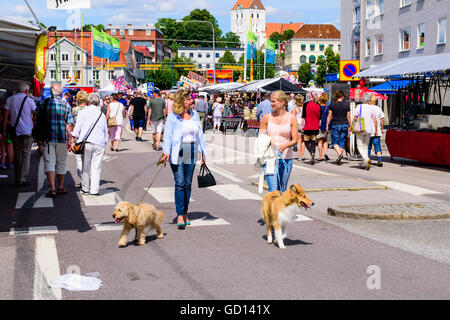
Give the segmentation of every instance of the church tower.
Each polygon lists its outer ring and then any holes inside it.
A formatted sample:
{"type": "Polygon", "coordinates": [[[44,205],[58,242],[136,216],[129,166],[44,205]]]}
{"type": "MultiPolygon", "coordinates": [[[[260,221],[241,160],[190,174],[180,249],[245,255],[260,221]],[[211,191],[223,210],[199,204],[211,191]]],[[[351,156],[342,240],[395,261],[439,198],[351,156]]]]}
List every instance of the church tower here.
{"type": "Polygon", "coordinates": [[[234,6],[231,10],[231,31],[239,36],[242,44],[245,44],[246,40],[247,34],[250,30],[250,23],[252,19],[253,31],[259,38],[258,44],[258,48],[265,44],[266,34],[266,10],[261,1],[262,0],[237,0],[234,6]]]}

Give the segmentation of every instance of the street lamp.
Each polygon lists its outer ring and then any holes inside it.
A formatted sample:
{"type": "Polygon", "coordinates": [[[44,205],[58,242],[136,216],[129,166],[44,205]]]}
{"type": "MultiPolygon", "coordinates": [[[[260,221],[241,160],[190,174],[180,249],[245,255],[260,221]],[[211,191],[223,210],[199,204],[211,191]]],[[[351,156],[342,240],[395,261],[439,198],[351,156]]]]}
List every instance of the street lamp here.
{"type": "Polygon", "coordinates": [[[215,28],[212,22],[208,21],[198,20],[176,20],[177,23],[208,23],[211,25],[213,33],[213,64],[214,80],[214,84],[216,84],[216,62],[215,43],[215,28]]]}

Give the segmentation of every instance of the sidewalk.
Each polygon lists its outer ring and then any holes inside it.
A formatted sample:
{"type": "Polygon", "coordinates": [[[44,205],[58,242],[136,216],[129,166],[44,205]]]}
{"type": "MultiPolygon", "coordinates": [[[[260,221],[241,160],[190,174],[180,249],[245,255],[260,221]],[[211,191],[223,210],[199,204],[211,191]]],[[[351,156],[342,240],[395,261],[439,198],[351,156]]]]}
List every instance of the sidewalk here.
{"type": "Polygon", "coordinates": [[[347,218],[367,220],[437,220],[450,218],[450,202],[435,202],[433,203],[420,203],[398,204],[386,204],[362,206],[346,206],[332,207],[328,208],[328,215],[333,216],[347,218]]]}

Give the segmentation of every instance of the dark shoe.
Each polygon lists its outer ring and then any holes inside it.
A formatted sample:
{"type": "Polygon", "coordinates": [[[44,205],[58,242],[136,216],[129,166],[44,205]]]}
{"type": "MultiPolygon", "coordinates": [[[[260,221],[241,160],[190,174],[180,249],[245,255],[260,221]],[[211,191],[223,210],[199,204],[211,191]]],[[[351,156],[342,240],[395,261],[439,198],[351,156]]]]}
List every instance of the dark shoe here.
{"type": "Polygon", "coordinates": [[[134,139],[137,141],[139,141],[139,138],[137,137],[134,139]]]}
{"type": "Polygon", "coordinates": [[[383,167],[383,162],[378,162],[377,165],[379,167],[383,167]]]}
{"type": "Polygon", "coordinates": [[[313,166],[315,163],[315,155],[313,152],[312,157],[310,161],[310,162],[313,166]]]}
{"type": "Polygon", "coordinates": [[[83,190],[81,190],[81,194],[87,196],[90,194],[90,193],[83,190]]]}
{"type": "Polygon", "coordinates": [[[90,196],[95,198],[96,197],[100,196],[100,194],[98,193],[96,194],[90,194],[90,196]]]}
{"type": "Polygon", "coordinates": [[[178,230],[185,230],[186,226],[186,224],[184,223],[177,223],[178,230]]]}
{"type": "Polygon", "coordinates": [[[53,198],[53,199],[57,197],[57,194],[55,190],[49,190],[45,195],[46,198],[53,198]]]}
{"type": "Polygon", "coordinates": [[[325,157],[325,161],[329,161],[331,159],[328,157],[329,156],[325,154],[324,159],[325,157]]]}
{"type": "Polygon", "coordinates": [[[119,149],[115,149],[115,152],[120,152],[120,150],[119,149]]]}
{"type": "Polygon", "coordinates": [[[63,188],[64,189],[58,189],[57,191],[57,195],[64,195],[68,194],[68,191],[67,190],[63,188]]]}
{"type": "Polygon", "coordinates": [[[336,164],[340,165],[343,158],[343,153],[340,155],[339,155],[336,161],[336,164]]]}

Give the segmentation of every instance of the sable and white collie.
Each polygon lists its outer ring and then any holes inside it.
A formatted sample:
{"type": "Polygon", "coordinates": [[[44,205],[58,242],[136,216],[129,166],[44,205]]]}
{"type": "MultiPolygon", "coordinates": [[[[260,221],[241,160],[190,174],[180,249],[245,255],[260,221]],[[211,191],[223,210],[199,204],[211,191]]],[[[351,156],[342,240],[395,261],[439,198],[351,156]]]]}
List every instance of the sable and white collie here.
{"type": "Polygon", "coordinates": [[[276,240],[280,249],[286,249],[283,240],[287,235],[287,229],[286,231],[287,224],[295,221],[297,215],[300,211],[301,206],[302,208],[307,209],[314,204],[305,194],[301,186],[297,184],[298,185],[293,185],[285,192],[283,194],[279,191],[272,192],[265,195],[262,205],[262,216],[266,224],[267,230],[268,243],[272,244],[273,240],[272,233],[272,227],[274,230],[276,240]]]}

